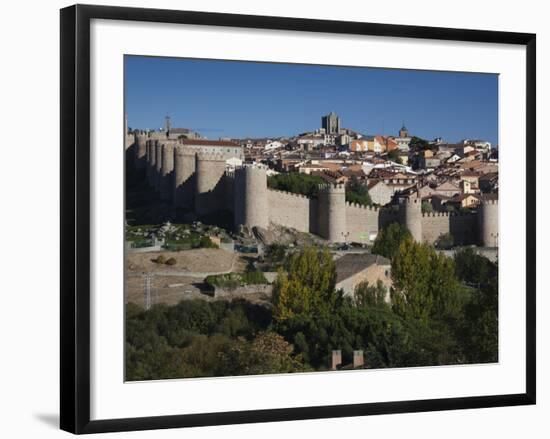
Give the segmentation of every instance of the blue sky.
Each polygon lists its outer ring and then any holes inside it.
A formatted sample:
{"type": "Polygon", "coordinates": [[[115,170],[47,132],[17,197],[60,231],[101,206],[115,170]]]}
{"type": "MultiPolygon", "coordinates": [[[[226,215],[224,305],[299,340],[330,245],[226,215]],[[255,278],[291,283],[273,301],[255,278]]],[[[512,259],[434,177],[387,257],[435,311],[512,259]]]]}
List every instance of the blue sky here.
{"type": "Polygon", "coordinates": [[[321,116],[333,111],[340,115],[343,127],[350,128],[365,134],[396,134],[404,121],[411,134],[430,139],[441,137],[451,142],[467,138],[479,138],[488,140],[494,145],[498,145],[498,76],[494,74],[461,73],[329,66],[322,66],[128,56],[125,60],[125,75],[126,109],[129,127],[154,129],[162,127],[167,113],[171,116],[172,126],[195,129],[208,138],[231,137],[264,137],[287,136],[320,128],[321,116]]]}

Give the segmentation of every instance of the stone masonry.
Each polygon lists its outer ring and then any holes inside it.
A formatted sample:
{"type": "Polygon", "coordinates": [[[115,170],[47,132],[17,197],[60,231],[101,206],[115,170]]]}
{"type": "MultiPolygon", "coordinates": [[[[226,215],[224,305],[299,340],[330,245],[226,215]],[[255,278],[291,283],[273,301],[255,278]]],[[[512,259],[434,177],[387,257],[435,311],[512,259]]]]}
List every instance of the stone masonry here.
{"type": "Polygon", "coordinates": [[[176,207],[193,211],[199,216],[225,210],[233,213],[235,227],[242,226],[267,228],[271,223],[318,235],[332,242],[350,242],[371,243],[380,229],[390,223],[397,222],[404,225],[409,229],[415,240],[433,243],[443,234],[452,234],[455,244],[474,244],[486,247],[498,247],[498,200],[484,201],[473,213],[421,213],[421,199],[413,198],[405,200],[398,209],[367,207],[345,202],[345,186],[338,184],[324,184],[320,186],[318,199],[267,188],[267,169],[262,165],[245,165],[232,172],[226,170],[226,160],[235,156],[235,148],[216,148],[216,153],[209,153],[208,145],[200,148],[180,143],[171,139],[147,139],[137,134],[133,145],[135,156],[132,161],[139,170],[143,165],[150,186],[159,192],[162,200],[176,207]]]}

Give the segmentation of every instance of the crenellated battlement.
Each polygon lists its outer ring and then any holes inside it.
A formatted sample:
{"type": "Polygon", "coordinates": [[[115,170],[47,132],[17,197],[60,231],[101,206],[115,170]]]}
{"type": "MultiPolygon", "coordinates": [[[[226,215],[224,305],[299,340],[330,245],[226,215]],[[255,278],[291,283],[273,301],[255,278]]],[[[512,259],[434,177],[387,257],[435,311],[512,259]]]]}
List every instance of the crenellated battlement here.
{"type": "Polygon", "coordinates": [[[366,210],[374,212],[377,212],[381,209],[377,206],[367,206],[356,203],[351,203],[346,201],[345,203],[346,207],[354,208],[359,209],[366,210]]]}
{"type": "Polygon", "coordinates": [[[222,154],[218,153],[213,153],[197,152],[196,156],[197,160],[202,161],[221,161],[225,162],[226,160],[226,156],[222,154]]]}
{"type": "Polygon", "coordinates": [[[178,144],[176,142],[170,139],[163,139],[158,141],[161,145],[162,147],[166,147],[169,146],[173,148],[178,144]]]}
{"type": "Polygon", "coordinates": [[[244,163],[235,167],[236,170],[241,170],[250,169],[267,171],[269,168],[268,166],[260,163],[244,163]]]}
{"type": "Polygon", "coordinates": [[[291,197],[303,199],[307,200],[311,200],[311,198],[307,196],[301,194],[291,193],[293,192],[284,191],[276,189],[269,188],[266,190],[270,191],[275,192],[286,195],[291,197]]]}
{"type": "Polygon", "coordinates": [[[408,197],[410,198],[405,198],[402,200],[402,204],[405,205],[421,205],[422,200],[418,197],[408,197]]]}
{"type": "Polygon", "coordinates": [[[319,191],[323,192],[344,193],[345,193],[345,184],[341,183],[323,183],[318,185],[318,187],[319,191]]]}
{"type": "Polygon", "coordinates": [[[422,213],[422,217],[426,218],[433,217],[467,217],[478,216],[477,212],[431,212],[427,213],[422,213]]]}
{"type": "Polygon", "coordinates": [[[174,146],[174,150],[178,155],[187,156],[194,156],[198,153],[198,149],[194,147],[185,146],[177,144],[175,145],[174,146]]]}

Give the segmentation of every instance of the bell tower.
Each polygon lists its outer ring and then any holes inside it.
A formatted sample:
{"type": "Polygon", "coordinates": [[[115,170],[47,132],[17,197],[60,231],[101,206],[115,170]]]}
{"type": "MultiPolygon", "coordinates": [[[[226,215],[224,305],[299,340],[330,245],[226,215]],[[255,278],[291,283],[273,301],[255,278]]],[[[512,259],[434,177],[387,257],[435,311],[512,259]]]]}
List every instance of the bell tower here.
{"type": "Polygon", "coordinates": [[[166,115],[165,118],[165,131],[167,136],[168,136],[171,129],[171,119],[169,115],[166,115]]]}
{"type": "Polygon", "coordinates": [[[399,132],[399,137],[404,138],[409,137],[408,134],[408,130],[405,125],[403,120],[403,122],[402,126],[399,132]]]}

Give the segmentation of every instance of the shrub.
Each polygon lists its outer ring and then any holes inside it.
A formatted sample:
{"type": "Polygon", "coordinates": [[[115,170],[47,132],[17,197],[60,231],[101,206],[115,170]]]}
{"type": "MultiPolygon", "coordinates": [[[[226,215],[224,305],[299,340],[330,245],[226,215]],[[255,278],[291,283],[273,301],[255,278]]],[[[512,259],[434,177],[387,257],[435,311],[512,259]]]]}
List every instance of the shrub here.
{"type": "Polygon", "coordinates": [[[449,233],[444,233],[446,234],[441,234],[435,243],[435,247],[438,249],[445,250],[451,249],[454,245],[454,240],[453,236],[449,233]]]}
{"type": "Polygon", "coordinates": [[[428,201],[422,201],[421,207],[422,213],[432,213],[434,209],[433,210],[433,205],[428,201]]]}
{"type": "Polygon", "coordinates": [[[165,263],[167,265],[168,265],[172,266],[177,264],[177,260],[173,257],[169,258],[165,263]]]}
{"type": "Polygon", "coordinates": [[[281,263],[285,260],[286,252],[286,246],[276,243],[274,243],[267,246],[265,251],[265,255],[267,259],[274,263],[281,263]]]}
{"type": "Polygon", "coordinates": [[[258,270],[254,270],[252,271],[248,271],[242,274],[241,277],[241,282],[244,284],[249,284],[253,285],[262,284],[267,284],[268,282],[263,272],[262,272],[258,270]]]}
{"type": "Polygon", "coordinates": [[[166,262],[166,258],[162,255],[160,255],[153,261],[156,262],[158,264],[164,264],[166,262]]]}
{"type": "Polygon", "coordinates": [[[267,284],[268,282],[262,271],[255,270],[242,273],[232,273],[217,275],[210,275],[205,278],[205,282],[210,286],[230,289],[234,289],[242,285],[257,284],[267,284]]]}
{"type": "Polygon", "coordinates": [[[241,285],[241,280],[240,276],[236,273],[227,273],[229,274],[214,275],[210,275],[205,278],[205,282],[210,286],[224,288],[228,289],[232,289],[236,288],[241,285]]]}
{"type": "Polygon", "coordinates": [[[199,243],[199,247],[202,248],[218,248],[218,246],[207,236],[202,236],[200,239],[199,243]]]}

